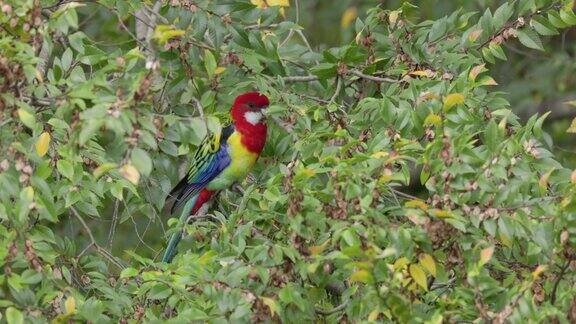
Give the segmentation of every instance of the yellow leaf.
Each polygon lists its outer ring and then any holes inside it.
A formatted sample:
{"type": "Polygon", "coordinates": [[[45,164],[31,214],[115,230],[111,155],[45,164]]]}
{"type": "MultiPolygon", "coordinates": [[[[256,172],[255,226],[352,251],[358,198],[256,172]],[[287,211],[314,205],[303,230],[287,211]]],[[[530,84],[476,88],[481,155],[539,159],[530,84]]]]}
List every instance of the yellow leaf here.
{"type": "Polygon", "coordinates": [[[307,177],[312,177],[316,174],[315,170],[314,170],[310,168],[306,167],[302,169],[301,169],[299,173],[307,177]]]}
{"type": "Polygon", "coordinates": [[[354,6],[347,8],[344,12],[341,18],[341,27],[344,29],[350,26],[352,22],[356,19],[357,15],[357,8],[354,6]]]}
{"type": "Polygon", "coordinates": [[[470,33],[468,37],[468,40],[472,42],[475,42],[482,33],[483,30],[481,28],[470,33]]]}
{"type": "Polygon", "coordinates": [[[313,256],[317,255],[322,253],[328,245],[330,241],[331,240],[328,240],[322,244],[318,246],[311,246],[309,249],[310,254],[313,256]]]}
{"type": "Polygon", "coordinates": [[[565,102],[565,104],[572,106],[572,107],[576,107],[576,100],[573,100],[565,102]]]}
{"type": "Polygon", "coordinates": [[[216,255],[216,253],[212,250],[210,250],[208,251],[198,258],[198,263],[201,265],[205,265],[213,263],[212,261],[216,255]]]}
{"type": "Polygon", "coordinates": [[[507,247],[512,247],[512,242],[511,238],[507,236],[501,232],[499,232],[499,237],[502,244],[503,244],[507,247]]]}
{"type": "Polygon", "coordinates": [[[380,313],[378,310],[373,310],[369,315],[368,317],[368,321],[375,321],[377,320],[380,313]]]}
{"type": "Polygon", "coordinates": [[[382,184],[390,182],[393,178],[392,175],[383,175],[378,179],[378,183],[382,184]]]}
{"type": "Polygon", "coordinates": [[[572,184],[576,184],[576,168],[571,174],[571,180],[572,184]]]}
{"type": "Polygon", "coordinates": [[[365,270],[359,270],[355,272],[350,276],[350,280],[352,281],[365,283],[369,283],[373,281],[372,275],[369,271],[365,270]]]}
{"type": "Polygon", "coordinates": [[[43,157],[48,151],[49,146],[51,139],[51,137],[49,133],[45,132],[43,132],[39,137],[38,141],[37,141],[35,146],[37,154],[41,157],[43,157]]]}
{"type": "Polygon", "coordinates": [[[288,7],[290,6],[289,1],[290,0],[251,0],[250,2],[258,8],[260,9],[264,9],[273,6],[288,7]]]}
{"type": "Polygon", "coordinates": [[[376,159],[386,157],[390,154],[388,152],[380,151],[378,152],[376,152],[371,155],[371,159],[372,158],[376,159]]]}
{"type": "Polygon", "coordinates": [[[405,268],[408,265],[409,261],[406,257],[402,257],[398,259],[397,259],[394,264],[393,267],[395,271],[401,270],[405,268]]]}
{"type": "Polygon", "coordinates": [[[567,131],[569,133],[576,133],[576,119],[575,117],[572,121],[570,126],[567,131]]]}
{"type": "Polygon", "coordinates": [[[437,126],[441,125],[442,121],[442,119],[440,116],[436,114],[431,112],[425,119],[424,122],[424,126],[437,126]]]}
{"type": "Polygon", "coordinates": [[[290,5],[289,0],[266,0],[269,6],[274,6],[289,7],[290,5]]]}
{"type": "Polygon", "coordinates": [[[345,265],[345,268],[351,268],[366,269],[370,269],[374,267],[374,265],[372,262],[364,261],[355,261],[357,262],[352,262],[345,265]]]}
{"type": "Polygon", "coordinates": [[[99,178],[104,174],[113,169],[117,166],[115,163],[104,163],[98,167],[93,171],[93,175],[95,178],[99,178]]]}
{"type": "Polygon", "coordinates": [[[251,0],[250,2],[258,8],[262,9],[266,8],[266,2],[263,0],[251,0]]]}
{"type": "Polygon", "coordinates": [[[226,67],[217,67],[214,72],[215,74],[219,74],[223,73],[226,69],[226,67]]]}
{"type": "Polygon", "coordinates": [[[19,117],[23,124],[29,128],[34,128],[34,127],[36,121],[35,116],[31,113],[24,109],[20,108],[17,112],[19,117]]]}
{"type": "Polygon", "coordinates": [[[388,16],[389,22],[392,27],[395,26],[397,21],[399,17],[400,11],[398,10],[394,10],[389,13],[389,18],[388,16]]]}
{"type": "Polygon", "coordinates": [[[547,268],[547,266],[545,265],[538,265],[538,266],[532,273],[533,279],[536,280],[539,278],[540,274],[546,270],[547,268]]]}
{"type": "Polygon", "coordinates": [[[69,296],[66,300],[65,303],[66,314],[69,315],[75,313],[76,309],[76,304],[75,300],[73,296],[69,296]]]}
{"type": "Polygon", "coordinates": [[[183,30],[176,29],[172,26],[168,25],[157,25],[154,31],[153,38],[156,39],[159,44],[163,45],[167,43],[170,39],[177,37],[183,36],[186,32],[183,30]]]}
{"type": "Polygon", "coordinates": [[[315,273],[319,265],[320,265],[319,262],[315,262],[313,263],[308,265],[307,267],[307,271],[310,273],[315,273]]]}
{"type": "Polygon", "coordinates": [[[491,247],[485,248],[481,250],[480,254],[480,258],[479,265],[482,266],[488,262],[490,261],[494,252],[494,248],[492,245],[491,247]]]}
{"type": "Polygon", "coordinates": [[[268,306],[269,309],[272,317],[273,317],[278,313],[279,309],[278,305],[274,299],[266,297],[260,297],[263,303],[268,306]]]}
{"type": "Polygon", "coordinates": [[[23,190],[25,197],[28,200],[32,200],[34,197],[34,191],[33,187],[29,186],[28,186],[23,189],[23,190]]]}
{"type": "Polygon", "coordinates": [[[508,116],[504,116],[500,122],[498,124],[498,128],[504,131],[506,129],[507,121],[508,116]]]}
{"type": "Polygon", "coordinates": [[[432,212],[432,215],[439,218],[450,218],[453,216],[451,212],[447,210],[434,209],[432,212]]]}
{"type": "Polygon", "coordinates": [[[539,180],[539,185],[540,189],[542,192],[546,192],[548,188],[549,177],[555,169],[556,168],[552,168],[552,169],[543,175],[541,177],[539,180]]]}
{"type": "Polygon", "coordinates": [[[436,277],[436,265],[434,260],[433,257],[428,254],[423,254],[420,259],[420,263],[432,276],[436,277]]]}
{"type": "Polygon", "coordinates": [[[484,76],[481,80],[478,81],[477,86],[494,86],[499,84],[492,78],[493,77],[488,76],[484,76]]]}
{"type": "Polygon", "coordinates": [[[423,210],[427,210],[429,207],[423,200],[417,199],[413,199],[406,202],[405,205],[406,208],[418,208],[423,210]]]}
{"type": "Polygon", "coordinates": [[[422,102],[425,101],[427,101],[433,99],[437,99],[438,97],[439,96],[435,93],[427,91],[426,91],[424,92],[423,92],[419,95],[418,100],[422,102]]]}
{"type": "Polygon", "coordinates": [[[120,174],[129,181],[135,185],[137,185],[140,179],[140,174],[136,168],[132,165],[130,164],[126,164],[119,169],[120,174]]]}
{"type": "Polygon", "coordinates": [[[469,73],[469,80],[471,81],[475,81],[476,77],[481,73],[488,70],[485,68],[485,64],[480,64],[482,65],[478,65],[472,68],[469,73]]]}
{"type": "Polygon", "coordinates": [[[425,290],[428,291],[427,283],[427,279],[425,273],[421,267],[419,265],[415,264],[411,264],[409,267],[409,271],[410,275],[417,284],[425,290]]]}
{"type": "Polygon", "coordinates": [[[443,108],[445,112],[446,111],[450,110],[453,106],[464,103],[465,97],[460,93],[452,93],[454,94],[450,94],[444,98],[444,104],[443,108]]]}
{"type": "Polygon", "coordinates": [[[43,83],[44,79],[43,81],[43,76],[41,72],[40,71],[36,69],[35,71],[35,75],[37,79],[40,83],[43,83]]]}
{"type": "Polygon", "coordinates": [[[433,77],[435,73],[433,71],[429,70],[416,70],[418,71],[413,71],[409,73],[410,75],[424,77],[429,77],[429,78],[433,77]]]}

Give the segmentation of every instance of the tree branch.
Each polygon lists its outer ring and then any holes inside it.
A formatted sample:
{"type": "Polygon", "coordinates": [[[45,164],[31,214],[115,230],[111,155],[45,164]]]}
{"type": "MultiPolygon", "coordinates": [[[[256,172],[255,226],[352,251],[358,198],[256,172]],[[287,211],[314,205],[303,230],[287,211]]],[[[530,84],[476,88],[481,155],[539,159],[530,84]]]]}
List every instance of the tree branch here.
{"type": "Polygon", "coordinates": [[[369,80],[377,82],[381,82],[396,83],[400,81],[398,80],[386,77],[378,77],[370,75],[365,74],[358,70],[350,70],[350,73],[358,77],[369,80]]]}
{"type": "Polygon", "coordinates": [[[74,207],[71,207],[70,209],[74,215],[79,221],[84,229],[90,240],[91,241],[87,247],[94,247],[96,251],[110,262],[116,266],[120,269],[124,269],[126,267],[122,263],[115,258],[110,252],[98,245],[92,232],[90,228],[82,217],[74,207]]]}
{"type": "Polygon", "coordinates": [[[562,279],[572,260],[568,259],[566,263],[561,269],[559,274],[554,283],[553,289],[552,289],[550,301],[552,305],[554,305],[556,301],[557,291],[559,284],[562,279]]]}
{"type": "Polygon", "coordinates": [[[297,82],[310,82],[319,80],[319,78],[317,76],[313,75],[310,75],[306,76],[290,76],[284,77],[282,78],[284,82],[288,83],[297,82]]]}

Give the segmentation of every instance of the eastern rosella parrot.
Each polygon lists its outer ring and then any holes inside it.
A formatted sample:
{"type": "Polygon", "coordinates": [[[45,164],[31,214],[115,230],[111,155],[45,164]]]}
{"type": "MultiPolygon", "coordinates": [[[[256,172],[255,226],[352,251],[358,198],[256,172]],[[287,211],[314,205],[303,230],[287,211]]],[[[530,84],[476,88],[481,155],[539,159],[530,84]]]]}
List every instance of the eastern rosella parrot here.
{"type": "MultiPolygon", "coordinates": [[[[193,156],[190,169],[184,178],[173,188],[168,197],[175,199],[170,212],[172,213],[184,204],[179,221],[183,224],[191,214],[193,215],[219,191],[227,188],[244,179],[255,163],[265,145],[267,133],[264,111],[269,105],[268,97],[256,92],[248,92],[237,97],[231,109],[232,124],[223,128],[219,134],[209,134],[200,145],[193,156]]],[[[170,240],[163,257],[164,262],[170,262],[175,254],[176,247],[182,237],[182,233],[174,233],[170,240]]]]}

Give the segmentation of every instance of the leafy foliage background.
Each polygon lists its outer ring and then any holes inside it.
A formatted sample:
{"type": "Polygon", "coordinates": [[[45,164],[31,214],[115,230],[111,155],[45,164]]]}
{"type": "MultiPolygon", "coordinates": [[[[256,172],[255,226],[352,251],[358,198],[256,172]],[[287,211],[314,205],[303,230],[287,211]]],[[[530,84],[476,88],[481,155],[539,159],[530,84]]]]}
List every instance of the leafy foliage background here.
{"type": "Polygon", "coordinates": [[[576,175],[574,169],[574,27],[576,20],[573,1],[526,0],[512,1],[427,1],[417,5],[398,1],[201,1],[179,0],[148,2],[129,0],[68,1],[6,0],[0,1],[0,259],[4,270],[0,278],[1,320],[9,323],[85,321],[98,322],[204,321],[221,322],[281,321],[420,322],[575,322],[576,175]],[[211,211],[185,227],[187,234],[172,265],[157,262],[167,236],[183,227],[163,211],[166,194],[186,169],[187,156],[204,137],[208,126],[224,120],[235,95],[257,88],[273,101],[268,144],[255,172],[241,187],[221,194],[211,211]]]}

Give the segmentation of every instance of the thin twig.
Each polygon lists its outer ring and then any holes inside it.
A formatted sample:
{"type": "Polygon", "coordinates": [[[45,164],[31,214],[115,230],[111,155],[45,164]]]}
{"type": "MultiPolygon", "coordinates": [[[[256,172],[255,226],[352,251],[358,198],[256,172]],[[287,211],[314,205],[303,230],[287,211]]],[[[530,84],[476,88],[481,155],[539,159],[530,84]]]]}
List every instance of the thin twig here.
{"type": "Polygon", "coordinates": [[[90,239],[89,247],[94,247],[96,251],[110,262],[116,266],[120,269],[124,269],[126,267],[116,259],[110,252],[98,245],[91,230],[85,221],[75,208],[71,207],[70,209],[75,216],[79,221],[90,239]]]}
{"type": "Polygon", "coordinates": [[[417,197],[400,191],[396,189],[389,187],[390,191],[397,195],[402,197],[405,198],[413,200],[424,201],[423,199],[417,197]]]}
{"type": "Polygon", "coordinates": [[[386,77],[378,77],[370,75],[365,74],[358,70],[350,70],[350,73],[358,77],[369,80],[377,82],[381,82],[396,83],[400,81],[398,80],[386,77]]]}
{"type": "Polygon", "coordinates": [[[309,75],[307,76],[290,76],[284,77],[282,78],[284,82],[288,83],[295,82],[307,82],[316,81],[320,79],[317,76],[313,75],[309,75]]]}
{"type": "Polygon", "coordinates": [[[330,99],[329,101],[330,103],[334,103],[339,94],[340,94],[342,85],[342,78],[339,76],[337,76],[336,81],[336,88],[334,93],[330,99]]]}
{"type": "Polygon", "coordinates": [[[572,260],[570,259],[568,259],[565,265],[562,267],[560,272],[554,284],[551,294],[551,298],[550,300],[552,305],[554,305],[556,298],[557,291],[559,284],[562,279],[572,260]]]}
{"type": "Polygon", "coordinates": [[[331,309],[327,310],[316,308],[315,311],[318,314],[326,316],[329,315],[336,313],[345,309],[349,303],[349,300],[346,300],[341,304],[331,309]]]}
{"type": "Polygon", "coordinates": [[[113,242],[117,224],[118,218],[119,199],[116,199],[115,201],[111,226],[109,231],[108,240],[108,249],[112,249],[113,242]]]}

